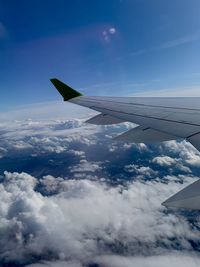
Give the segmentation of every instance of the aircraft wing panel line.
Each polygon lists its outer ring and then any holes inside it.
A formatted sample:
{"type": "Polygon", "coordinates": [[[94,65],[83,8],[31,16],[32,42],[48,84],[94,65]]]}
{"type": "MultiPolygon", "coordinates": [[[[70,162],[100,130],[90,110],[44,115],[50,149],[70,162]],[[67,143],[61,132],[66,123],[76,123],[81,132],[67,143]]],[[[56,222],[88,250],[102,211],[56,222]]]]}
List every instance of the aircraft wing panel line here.
{"type": "Polygon", "coordinates": [[[143,126],[150,127],[159,131],[165,132],[173,135],[178,137],[176,138],[186,138],[190,135],[200,131],[200,126],[198,125],[189,125],[189,127],[187,127],[182,123],[173,121],[163,120],[156,118],[152,118],[144,116],[135,115],[131,113],[131,114],[118,111],[110,110],[104,108],[100,108],[93,106],[92,108],[97,111],[100,112],[108,114],[112,116],[118,117],[118,118],[138,124],[143,126]]]}
{"type": "MultiPolygon", "coordinates": [[[[111,100],[103,99],[103,96],[102,99],[100,99],[89,97],[85,97],[83,96],[80,98],[79,99],[82,99],[84,101],[93,102],[94,104],[94,100],[96,102],[100,101],[119,104],[125,105],[129,105],[145,107],[160,108],[168,109],[183,110],[192,111],[196,111],[200,112],[200,109],[196,108],[197,109],[191,108],[175,107],[155,105],[134,103],[135,102],[122,102],[114,100],[115,101],[111,100]]],[[[74,102],[75,104],[76,100],[74,99],[72,100],[70,100],[70,102],[74,102]]],[[[78,97],[77,99],[78,100],[78,97]]]]}
{"type": "MultiPolygon", "coordinates": [[[[119,113],[121,113],[129,115],[133,115],[135,116],[147,118],[159,120],[170,122],[173,122],[183,124],[195,126],[199,126],[200,128],[200,124],[191,123],[179,121],[167,119],[168,118],[161,118],[150,116],[133,113],[130,113],[122,111],[119,111],[119,113]]],[[[103,108],[104,110],[113,111],[115,111],[110,109],[105,108],[103,108]]],[[[94,106],[90,107],[94,109],[99,108],[95,106],[94,106]]]]}
{"type": "MultiPolygon", "coordinates": [[[[166,114],[166,115],[162,117],[158,117],[146,115],[138,114],[130,112],[121,111],[117,111],[113,109],[110,109],[106,107],[100,107],[93,104],[101,105],[102,104],[98,101],[97,100],[95,104],[93,101],[93,103],[91,102],[92,105],[91,106],[84,103],[85,101],[84,99],[84,101],[80,101],[80,98],[74,101],[70,101],[70,102],[75,103],[79,105],[85,106],[90,108],[93,109],[97,110],[99,108],[103,108],[105,112],[108,111],[114,111],[129,115],[132,115],[142,117],[153,119],[160,120],[164,120],[169,122],[173,122],[183,124],[194,126],[199,126],[200,128],[200,123],[194,123],[185,121],[181,121],[173,119],[169,119],[168,117],[172,114],[166,114]]],[[[111,103],[115,104],[116,102],[114,101],[111,103]]],[[[103,102],[102,105],[104,104],[103,102]]],[[[123,102],[122,105],[124,104],[123,102]]],[[[87,99],[86,101],[87,102],[87,99]]]]}
{"type": "Polygon", "coordinates": [[[189,136],[187,136],[187,139],[191,138],[196,135],[200,134],[200,130],[199,132],[197,132],[193,134],[192,134],[189,136]]]}
{"type": "Polygon", "coordinates": [[[89,105],[83,100],[81,99],[84,97],[77,97],[79,98],[73,99],[73,103],[89,107],[90,108],[102,113],[117,117],[117,118],[132,122],[143,126],[150,127],[153,129],[177,136],[177,138],[187,138],[187,137],[196,133],[200,131],[200,125],[198,124],[179,121],[173,120],[166,118],[162,118],[145,115],[137,114],[129,112],[119,111],[119,107],[113,105],[113,109],[106,107],[105,106],[104,102],[100,103],[98,99],[98,104],[94,102],[89,105]]]}
{"type": "Polygon", "coordinates": [[[160,131],[155,130],[148,127],[144,127],[138,126],[114,138],[114,140],[119,141],[137,143],[154,143],[159,142],[172,140],[176,140],[177,138],[178,137],[168,134],[164,133],[160,131]]]}
{"type": "Polygon", "coordinates": [[[94,124],[99,125],[108,125],[121,123],[126,121],[121,119],[120,119],[116,117],[101,113],[102,114],[99,114],[93,117],[86,121],[86,123],[94,124]]]}

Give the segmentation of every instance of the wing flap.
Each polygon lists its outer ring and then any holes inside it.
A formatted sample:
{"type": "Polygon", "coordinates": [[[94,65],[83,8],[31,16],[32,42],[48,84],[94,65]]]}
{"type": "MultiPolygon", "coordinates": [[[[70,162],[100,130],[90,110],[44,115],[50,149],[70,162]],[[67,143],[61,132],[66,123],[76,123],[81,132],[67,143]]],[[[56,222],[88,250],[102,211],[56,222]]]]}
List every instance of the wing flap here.
{"type": "Polygon", "coordinates": [[[150,128],[138,126],[138,127],[132,129],[114,138],[114,140],[121,141],[137,143],[152,143],[166,141],[173,140],[177,139],[177,137],[166,133],[155,130],[150,128]]]}
{"type": "Polygon", "coordinates": [[[86,123],[88,123],[98,125],[108,125],[120,123],[124,122],[124,120],[118,118],[105,114],[98,114],[98,115],[93,117],[86,121],[86,123]]]}
{"type": "Polygon", "coordinates": [[[199,180],[186,187],[174,195],[172,196],[164,202],[161,204],[167,207],[181,208],[195,210],[200,210],[200,178],[199,180]]]}

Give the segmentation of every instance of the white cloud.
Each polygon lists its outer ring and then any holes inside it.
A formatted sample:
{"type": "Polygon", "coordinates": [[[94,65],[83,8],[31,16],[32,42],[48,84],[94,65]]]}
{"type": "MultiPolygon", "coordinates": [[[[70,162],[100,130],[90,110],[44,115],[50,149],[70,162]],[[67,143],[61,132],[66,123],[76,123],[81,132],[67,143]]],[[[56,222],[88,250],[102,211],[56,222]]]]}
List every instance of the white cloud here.
{"type": "MultiPolygon", "coordinates": [[[[158,156],[154,158],[153,159],[151,162],[161,166],[162,167],[167,167],[169,172],[169,173],[175,169],[180,171],[183,172],[188,173],[192,173],[191,169],[187,166],[184,165],[184,163],[188,165],[191,165],[188,160],[184,160],[186,161],[184,162],[183,158],[174,158],[167,156],[158,156]]],[[[191,159],[195,166],[196,160],[196,156],[193,156],[191,159]]]]}
{"type": "Polygon", "coordinates": [[[105,256],[99,259],[99,263],[101,264],[101,267],[119,267],[123,266],[126,267],[157,267],[188,267],[188,266],[193,267],[198,267],[200,263],[200,259],[198,255],[185,254],[181,253],[172,253],[170,254],[161,255],[146,257],[134,257],[112,256],[105,256]]]}
{"type": "MultiPolygon", "coordinates": [[[[44,261],[43,262],[38,264],[39,263],[27,265],[27,267],[46,267],[44,266],[49,267],[83,267],[81,263],[72,261],[66,261],[68,262],[60,260],[58,261],[50,261],[52,262],[44,261]]],[[[193,267],[192,265],[191,267],[193,267]]]]}
{"type": "Polygon", "coordinates": [[[131,95],[131,96],[135,96],[155,97],[178,97],[176,96],[185,97],[200,97],[200,86],[198,85],[192,85],[192,86],[174,87],[170,88],[166,88],[155,90],[150,90],[146,91],[144,90],[141,92],[137,92],[131,95]]]}
{"type": "MultiPolygon", "coordinates": [[[[134,257],[114,255],[104,255],[100,257],[96,257],[94,261],[94,262],[98,263],[100,267],[122,267],[120,266],[127,267],[170,267],[168,266],[175,267],[198,267],[200,262],[200,259],[198,255],[194,254],[195,255],[182,253],[178,252],[180,253],[173,253],[162,255],[142,257],[134,257]]],[[[26,266],[29,267],[46,267],[44,266],[53,267],[64,267],[66,266],[66,262],[60,261],[56,261],[58,262],[44,262],[41,264],[33,264],[26,266]]],[[[67,262],[67,267],[81,267],[80,263],[72,262],[67,262]]]]}
{"type": "Polygon", "coordinates": [[[146,52],[148,51],[145,49],[140,49],[136,51],[135,51],[130,54],[130,56],[134,56],[133,57],[142,55],[146,52]]]}
{"type": "MultiPolygon", "coordinates": [[[[1,262],[5,259],[11,261],[26,263],[36,258],[46,259],[46,255],[53,260],[69,263],[84,265],[91,263],[95,260],[105,266],[119,266],[114,258],[116,250],[124,247],[124,254],[129,257],[119,257],[119,262],[127,264],[131,257],[142,266],[152,266],[157,256],[158,262],[165,258],[166,253],[174,252],[174,238],[179,249],[188,251],[192,248],[190,240],[197,243],[200,237],[199,231],[180,215],[162,212],[166,209],[159,204],[170,195],[192,181],[185,176],[183,185],[171,180],[166,184],[161,181],[149,181],[143,182],[135,181],[124,187],[120,186],[112,187],[97,181],[81,180],[66,180],[49,176],[44,179],[43,186],[47,187],[47,191],[56,193],[47,197],[36,191],[35,187],[38,183],[37,179],[25,173],[11,173],[5,172],[5,179],[0,185],[0,224],[1,237],[0,244],[1,249],[0,258],[1,262]],[[146,256],[153,256],[150,260],[148,265],[146,256]]],[[[56,266],[57,262],[43,264],[49,266],[56,266]]],[[[176,260],[181,263],[181,257],[176,260]]],[[[192,261],[188,258],[188,262],[192,261]]]]}
{"type": "Polygon", "coordinates": [[[14,109],[6,111],[7,112],[0,112],[0,120],[1,122],[5,122],[17,120],[28,120],[29,118],[30,123],[33,119],[35,121],[40,120],[38,121],[47,120],[68,120],[76,118],[84,118],[98,113],[87,108],[72,104],[72,103],[60,101],[53,101],[51,102],[47,102],[29,105],[20,106],[14,109]]]}
{"type": "Polygon", "coordinates": [[[30,151],[38,153],[55,153],[59,154],[65,152],[81,156],[82,152],[69,149],[69,144],[72,142],[78,142],[84,144],[88,146],[94,144],[96,140],[94,134],[98,132],[100,127],[84,123],[86,119],[87,118],[83,119],[57,120],[51,121],[35,121],[31,120],[21,121],[17,121],[10,123],[0,123],[1,138],[1,142],[0,155],[1,158],[11,153],[19,151],[26,152],[30,151]]]}
{"type": "Polygon", "coordinates": [[[81,159],[79,164],[75,166],[70,168],[71,173],[77,173],[82,172],[80,173],[87,172],[95,172],[102,169],[101,164],[100,162],[89,162],[85,159],[81,159]]]}
{"type": "Polygon", "coordinates": [[[200,39],[200,33],[198,32],[193,34],[192,34],[181,37],[167,42],[162,45],[161,46],[160,48],[164,49],[171,48],[182,45],[188,43],[195,41],[200,39]]]}
{"type": "Polygon", "coordinates": [[[155,174],[157,173],[148,166],[140,166],[133,164],[129,164],[131,165],[126,165],[124,168],[126,172],[139,174],[140,175],[144,176],[145,178],[149,178],[153,175],[157,175],[155,174]]]}
{"type": "Polygon", "coordinates": [[[199,151],[192,146],[189,142],[185,141],[180,142],[172,141],[168,141],[170,142],[166,142],[162,145],[166,148],[172,150],[170,151],[174,151],[179,154],[182,160],[183,163],[183,161],[186,163],[191,166],[194,166],[199,167],[200,165],[200,155],[199,151]]]}
{"type": "Polygon", "coordinates": [[[120,162],[118,156],[124,156],[120,153],[129,153],[130,162],[126,163],[124,177],[129,175],[133,176],[134,181],[129,180],[125,185],[110,186],[104,182],[109,178],[101,175],[107,163],[110,167],[109,162],[94,159],[94,151],[99,152],[102,146],[102,139],[98,144],[97,139],[99,134],[109,133],[109,137],[122,130],[128,129],[132,126],[129,122],[122,125],[99,127],[84,124],[83,119],[67,120],[41,121],[29,120],[0,125],[1,137],[1,146],[0,153],[2,157],[17,150],[21,155],[25,150],[34,154],[56,154],[65,152],[75,157],[76,161],[64,178],[47,175],[40,180],[25,173],[6,173],[0,185],[0,261],[2,262],[6,259],[11,262],[28,264],[39,260],[49,260],[31,266],[83,266],[95,262],[102,266],[129,266],[133,263],[137,266],[164,266],[169,256],[174,266],[187,263],[192,266],[199,262],[199,258],[190,257],[189,253],[194,251],[190,241],[198,243],[200,236],[198,229],[181,214],[167,212],[161,203],[176,192],[197,179],[191,171],[193,167],[199,167],[199,154],[189,143],[172,141],[155,146],[154,152],[151,147],[143,144],[111,144],[108,138],[106,151],[114,160],[110,159],[112,165],[120,162]],[[191,175],[164,175],[156,169],[156,163],[177,170],[183,169],[191,175]],[[88,150],[92,148],[94,144],[96,149],[91,151],[88,158],[88,150]],[[154,166],[148,165],[152,161],[156,162],[154,166]],[[176,254],[176,249],[181,250],[180,254],[176,254]],[[138,157],[133,162],[132,155],[138,157]],[[99,176],[97,171],[101,171],[99,176]]]}
{"type": "Polygon", "coordinates": [[[157,164],[161,166],[165,166],[168,167],[174,164],[176,164],[176,160],[168,156],[157,156],[159,157],[155,157],[152,161],[152,162],[157,164]]]}

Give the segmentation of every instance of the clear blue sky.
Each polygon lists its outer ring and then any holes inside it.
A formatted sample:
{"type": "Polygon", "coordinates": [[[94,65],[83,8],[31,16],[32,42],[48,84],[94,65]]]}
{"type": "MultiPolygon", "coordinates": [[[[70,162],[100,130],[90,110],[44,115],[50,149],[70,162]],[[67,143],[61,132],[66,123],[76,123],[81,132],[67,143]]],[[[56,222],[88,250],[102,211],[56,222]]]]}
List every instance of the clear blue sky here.
{"type": "Polygon", "coordinates": [[[171,88],[191,87],[200,85],[200,0],[171,0],[167,1],[155,0],[77,0],[70,1],[62,0],[12,0],[0,0],[0,81],[1,103],[0,110],[25,104],[57,100],[61,98],[49,83],[49,78],[57,77],[87,94],[94,95],[129,95],[135,92],[171,88]]]}

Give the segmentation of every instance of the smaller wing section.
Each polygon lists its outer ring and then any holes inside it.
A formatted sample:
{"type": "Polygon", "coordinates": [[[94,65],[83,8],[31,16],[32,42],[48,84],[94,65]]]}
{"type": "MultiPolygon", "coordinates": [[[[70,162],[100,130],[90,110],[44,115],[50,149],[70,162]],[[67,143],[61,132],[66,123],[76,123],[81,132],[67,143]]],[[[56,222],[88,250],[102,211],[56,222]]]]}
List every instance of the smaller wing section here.
{"type": "Polygon", "coordinates": [[[186,187],[174,195],[172,196],[164,202],[161,204],[164,205],[166,207],[171,207],[189,209],[196,210],[200,210],[200,180],[197,181],[186,187]]]}
{"type": "Polygon", "coordinates": [[[114,138],[114,140],[121,141],[137,143],[152,143],[166,141],[173,140],[177,139],[177,137],[166,133],[155,130],[150,128],[138,126],[138,127],[132,129],[114,138]]]}
{"type": "Polygon", "coordinates": [[[87,120],[86,123],[88,123],[98,125],[108,125],[120,123],[124,122],[124,120],[118,118],[105,114],[100,114],[96,116],[91,118],[92,119],[87,120]]]}
{"type": "Polygon", "coordinates": [[[198,134],[195,134],[187,138],[187,139],[196,149],[200,151],[200,133],[196,133],[198,134]]]}

